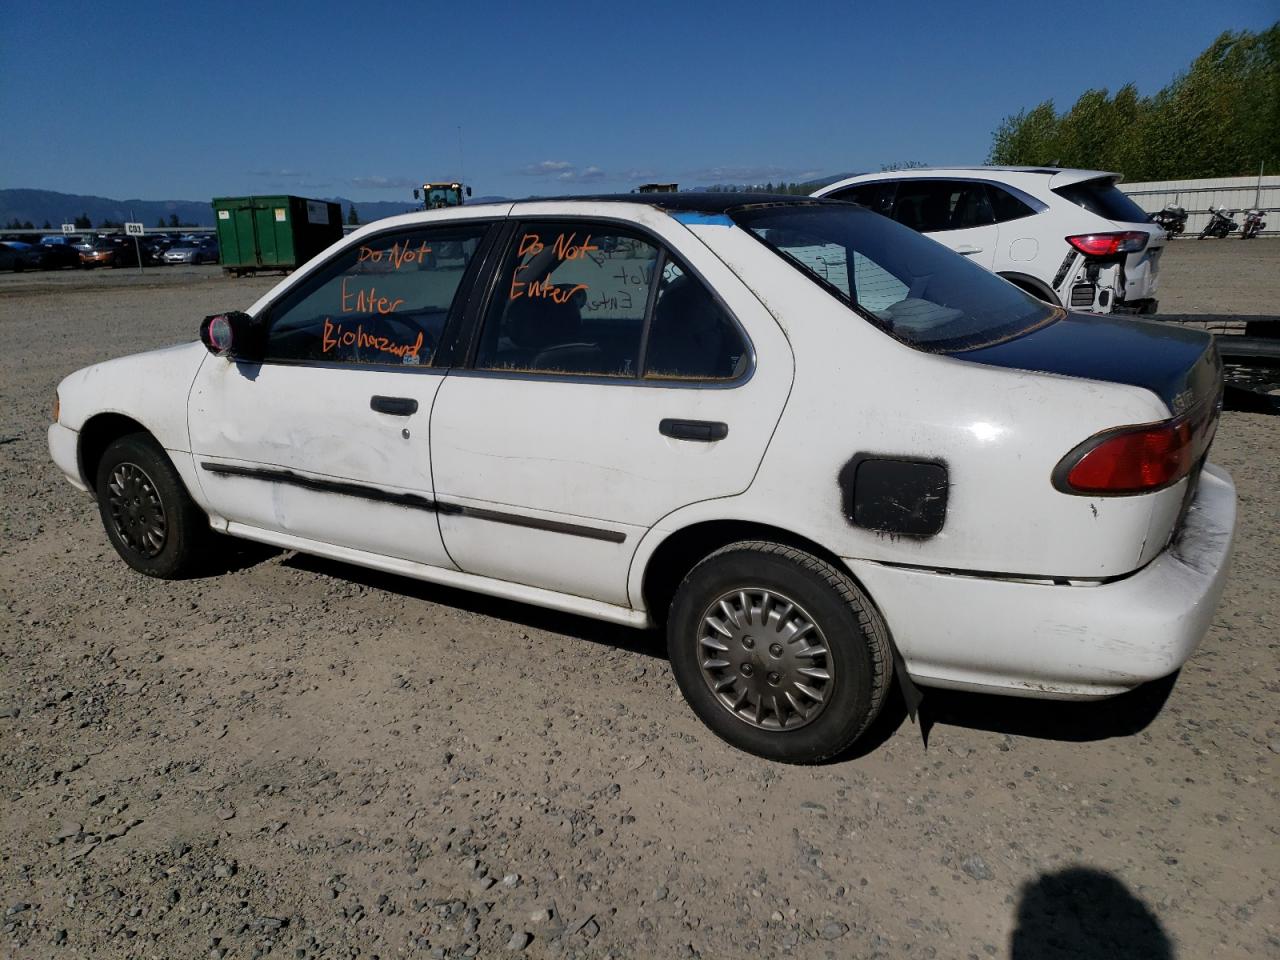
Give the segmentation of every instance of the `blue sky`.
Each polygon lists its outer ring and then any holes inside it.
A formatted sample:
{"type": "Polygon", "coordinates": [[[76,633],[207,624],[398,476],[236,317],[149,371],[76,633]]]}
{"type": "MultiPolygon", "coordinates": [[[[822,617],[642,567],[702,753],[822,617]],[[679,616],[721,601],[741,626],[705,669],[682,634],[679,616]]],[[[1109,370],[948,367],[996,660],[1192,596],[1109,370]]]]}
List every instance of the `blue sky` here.
{"type": "Polygon", "coordinates": [[[416,3],[409,0],[262,4],[198,3],[61,3],[11,5],[0,39],[0,187],[30,187],[124,198],[201,200],[217,195],[280,191],[363,200],[403,200],[415,182],[464,176],[477,193],[515,196],[629,189],[646,179],[694,184],[805,179],[894,162],[979,163],[986,157],[991,131],[1002,117],[1050,97],[1064,107],[1089,86],[1114,89],[1132,80],[1145,95],[1165,84],[1223,29],[1261,29],[1276,20],[1275,0],[1161,0],[1127,4],[965,3],[603,3],[416,3]]]}

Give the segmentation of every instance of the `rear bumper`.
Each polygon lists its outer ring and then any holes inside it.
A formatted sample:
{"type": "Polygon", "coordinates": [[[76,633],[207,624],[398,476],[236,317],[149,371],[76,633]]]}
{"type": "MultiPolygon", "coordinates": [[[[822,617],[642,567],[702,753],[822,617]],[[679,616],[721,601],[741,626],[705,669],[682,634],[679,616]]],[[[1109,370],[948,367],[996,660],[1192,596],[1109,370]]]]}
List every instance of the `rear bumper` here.
{"type": "Polygon", "coordinates": [[[1236,514],[1236,492],[1228,473],[1210,464],[1205,466],[1197,493],[1174,544],[1138,572],[1119,580],[1093,586],[1059,585],[900,568],[858,560],[845,560],[882,611],[912,678],[921,685],[1060,699],[1085,699],[1112,696],[1175,672],[1187,661],[1206,632],[1227,578],[1236,514]]]}

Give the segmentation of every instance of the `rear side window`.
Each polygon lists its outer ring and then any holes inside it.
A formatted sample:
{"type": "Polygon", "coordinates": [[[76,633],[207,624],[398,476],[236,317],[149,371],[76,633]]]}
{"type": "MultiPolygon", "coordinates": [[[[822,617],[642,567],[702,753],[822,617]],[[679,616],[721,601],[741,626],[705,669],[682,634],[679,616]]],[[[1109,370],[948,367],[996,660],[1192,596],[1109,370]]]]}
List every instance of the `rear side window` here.
{"type": "Polygon", "coordinates": [[[646,379],[669,380],[730,380],[744,373],[749,362],[747,347],[736,325],[702,282],[674,260],[667,260],[664,265],[649,330],[643,372],[646,379]]]}
{"type": "Polygon", "coordinates": [[[1115,181],[1108,178],[1102,178],[1055,188],[1054,192],[1071,203],[1109,220],[1127,223],[1148,223],[1150,218],[1138,205],[1115,186],[1115,181]]]}
{"type": "Polygon", "coordinates": [[[348,248],[272,306],[265,356],[266,362],[333,362],[361,365],[429,365],[432,361],[462,279],[489,225],[465,225],[382,235],[348,248]]]}
{"type": "Polygon", "coordinates": [[[919,232],[928,233],[990,225],[996,221],[984,185],[976,182],[929,180],[916,181],[899,181],[892,218],[919,232]]]}
{"type": "Polygon", "coordinates": [[[474,364],[479,369],[517,373],[606,377],[621,380],[711,381],[735,379],[749,366],[749,349],[735,322],[701,280],[660,246],[613,224],[583,221],[525,223],[518,233],[488,309],[474,364]]]}
{"type": "Polygon", "coordinates": [[[1032,215],[1036,212],[1027,204],[1006,190],[994,185],[987,186],[996,222],[1001,223],[1032,215]]]}
{"type": "Polygon", "coordinates": [[[527,223],[521,230],[490,307],[475,363],[480,369],[622,377],[638,376],[641,339],[659,256],[658,247],[609,225],[581,222],[527,223]]]}

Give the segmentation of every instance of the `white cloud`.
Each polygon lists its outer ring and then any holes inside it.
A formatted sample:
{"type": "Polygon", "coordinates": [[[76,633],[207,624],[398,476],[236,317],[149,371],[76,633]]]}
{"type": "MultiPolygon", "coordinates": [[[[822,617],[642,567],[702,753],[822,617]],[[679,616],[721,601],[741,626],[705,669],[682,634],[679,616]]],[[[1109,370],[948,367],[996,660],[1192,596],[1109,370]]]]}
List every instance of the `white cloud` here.
{"type": "Polygon", "coordinates": [[[519,173],[530,176],[562,176],[567,173],[572,175],[576,170],[576,165],[570,161],[558,160],[545,160],[540,162],[530,164],[522,168],[519,173]]]}
{"type": "Polygon", "coordinates": [[[422,186],[422,182],[406,177],[367,176],[351,178],[349,182],[351,186],[363,189],[409,189],[422,186]]]}

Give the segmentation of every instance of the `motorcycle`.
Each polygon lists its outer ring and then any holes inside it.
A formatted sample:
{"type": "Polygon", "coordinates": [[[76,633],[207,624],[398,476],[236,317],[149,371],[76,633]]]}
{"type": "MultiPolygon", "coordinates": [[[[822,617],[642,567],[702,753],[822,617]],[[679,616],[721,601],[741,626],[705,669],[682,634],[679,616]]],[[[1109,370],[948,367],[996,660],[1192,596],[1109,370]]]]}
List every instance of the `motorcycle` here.
{"type": "Polygon", "coordinates": [[[1262,217],[1262,211],[1255,209],[1251,209],[1245,214],[1243,224],[1241,228],[1241,235],[1242,239],[1249,239],[1254,238],[1265,229],[1266,224],[1262,217]]]}
{"type": "Polygon", "coordinates": [[[1188,216],[1187,211],[1181,206],[1169,204],[1159,211],[1150,214],[1150,219],[1162,228],[1171,237],[1181,235],[1184,231],[1188,216]]]}
{"type": "Polygon", "coordinates": [[[1215,208],[1210,206],[1209,211],[1211,215],[1210,220],[1200,233],[1200,240],[1211,236],[1224,240],[1228,235],[1240,228],[1233,218],[1234,211],[1228,211],[1224,208],[1215,208]]]}

